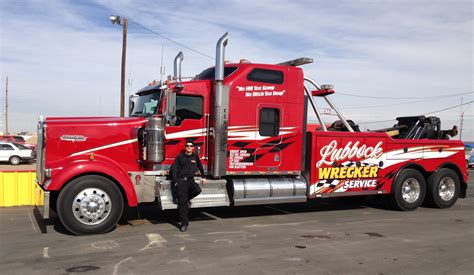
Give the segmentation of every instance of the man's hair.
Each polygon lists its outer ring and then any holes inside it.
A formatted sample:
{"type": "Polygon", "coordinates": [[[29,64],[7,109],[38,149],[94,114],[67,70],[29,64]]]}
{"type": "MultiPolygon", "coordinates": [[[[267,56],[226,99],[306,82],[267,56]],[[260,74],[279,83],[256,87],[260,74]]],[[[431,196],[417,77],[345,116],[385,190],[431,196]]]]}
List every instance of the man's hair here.
{"type": "Polygon", "coordinates": [[[193,145],[194,146],[195,146],[194,142],[191,140],[186,140],[185,143],[185,145],[189,144],[189,143],[193,145]]]}

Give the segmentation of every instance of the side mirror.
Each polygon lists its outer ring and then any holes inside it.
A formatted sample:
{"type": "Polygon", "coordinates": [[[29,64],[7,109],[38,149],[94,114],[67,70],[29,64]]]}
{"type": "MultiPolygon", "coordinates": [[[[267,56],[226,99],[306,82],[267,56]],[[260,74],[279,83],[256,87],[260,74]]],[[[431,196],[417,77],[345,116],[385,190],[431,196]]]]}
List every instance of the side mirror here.
{"type": "Polygon", "coordinates": [[[130,118],[133,111],[136,101],[138,97],[139,96],[134,95],[130,95],[129,100],[129,116],[130,118]]]}
{"type": "Polygon", "coordinates": [[[169,124],[173,126],[176,125],[177,120],[176,117],[176,94],[174,91],[168,90],[166,92],[166,119],[169,124]]]}

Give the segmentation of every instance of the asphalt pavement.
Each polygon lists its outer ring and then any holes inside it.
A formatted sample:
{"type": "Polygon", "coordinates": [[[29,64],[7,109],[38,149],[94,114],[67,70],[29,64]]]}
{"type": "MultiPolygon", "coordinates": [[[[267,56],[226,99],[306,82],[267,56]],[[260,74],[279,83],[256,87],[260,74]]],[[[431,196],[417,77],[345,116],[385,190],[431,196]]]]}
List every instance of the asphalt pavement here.
{"type": "Polygon", "coordinates": [[[191,223],[187,232],[182,233],[176,228],[177,214],[175,210],[160,212],[154,204],[143,204],[137,209],[128,209],[126,219],[112,231],[106,234],[90,236],[75,236],[68,234],[56,218],[46,224],[37,221],[37,212],[31,207],[0,208],[0,269],[2,274],[179,274],[183,273],[204,274],[471,274],[474,269],[474,171],[470,170],[470,186],[467,199],[459,199],[455,206],[449,209],[420,208],[412,212],[389,211],[380,200],[359,201],[355,199],[335,199],[317,200],[304,204],[195,209],[191,213],[191,223]]]}

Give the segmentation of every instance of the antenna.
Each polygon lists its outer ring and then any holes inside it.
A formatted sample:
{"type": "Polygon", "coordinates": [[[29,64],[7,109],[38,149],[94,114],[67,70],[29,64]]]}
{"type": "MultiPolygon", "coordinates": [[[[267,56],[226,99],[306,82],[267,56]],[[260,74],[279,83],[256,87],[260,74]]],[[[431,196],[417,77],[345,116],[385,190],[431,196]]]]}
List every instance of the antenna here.
{"type": "Polygon", "coordinates": [[[162,43],[162,53],[161,58],[160,75],[160,85],[162,85],[163,81],[163,77],[165,73],[165,68],[163,64],[164,60],[163,62],[164,56],[164,46],[162,43]]]}
{"type": "Polygon", "coordinates": [[[8,75],[6,78],[5,101],[5,134],[7,135],[9,134],[8,123],[8,75]]]}
{"type": "Polygon", "coordinates": [[[461,97],[460,114],[460,121],[459,140],[462,140],[463,124],[464,111],[462,109],[463,98],[461,97]]]}

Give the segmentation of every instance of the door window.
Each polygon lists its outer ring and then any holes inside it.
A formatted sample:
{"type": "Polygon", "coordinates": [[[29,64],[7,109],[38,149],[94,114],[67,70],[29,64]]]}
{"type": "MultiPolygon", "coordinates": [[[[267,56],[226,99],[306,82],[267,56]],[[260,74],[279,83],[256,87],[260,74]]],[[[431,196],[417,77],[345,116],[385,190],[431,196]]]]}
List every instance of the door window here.
{"type": "Polygon", "coordinates": [[[6,144],[2,144],[1,146],[0,144],[0,149],[3,150],[14,150],[14,148],[10,145],[6,144]]]}
{"type": "Polygon", "coordinates": [[[280,110],[276,108],[262,108],[260,112],[259,132],[260,136],[278,136],[279,134],[280,122],[280,110]]]}
{"type": "Polygon", "coordinates": [[[178,125],[183,121],[187,119],[201,119],[203,115],[203,101],[202,97],[198,96],[181,95],[177,95],[176,100],[176,114],[178,121],[178,125]]]}

